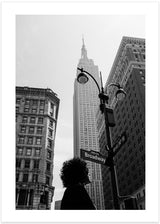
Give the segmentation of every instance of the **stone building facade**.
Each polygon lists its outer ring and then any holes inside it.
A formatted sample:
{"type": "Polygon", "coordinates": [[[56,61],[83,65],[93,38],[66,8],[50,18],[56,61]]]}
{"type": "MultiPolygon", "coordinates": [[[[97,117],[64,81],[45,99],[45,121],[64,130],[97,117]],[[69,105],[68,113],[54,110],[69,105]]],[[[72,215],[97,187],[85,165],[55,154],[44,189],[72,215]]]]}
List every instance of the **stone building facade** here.
{"type": "Polygon", "coordinates": [[[58,114],[59,104],[59,100],[56,94],[50,89],[35,88],[25,87],[16,87],[16,209],[50,209],[51,207],[52,198],[54,194],[54,187],[52,186],[53,174],[53,168],[54,150],[55,138],[58,114]]]}

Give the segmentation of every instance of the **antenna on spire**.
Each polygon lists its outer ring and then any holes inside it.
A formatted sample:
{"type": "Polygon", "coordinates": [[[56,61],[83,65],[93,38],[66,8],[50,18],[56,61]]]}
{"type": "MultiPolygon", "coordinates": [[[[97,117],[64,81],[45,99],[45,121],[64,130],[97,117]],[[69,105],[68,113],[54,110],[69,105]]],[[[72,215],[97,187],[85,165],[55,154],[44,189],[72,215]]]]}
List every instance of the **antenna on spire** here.
{"type": "Polygon", "coordinates": [[[84,35],[82,33],[82,41],[83,45],[85,45],[84,40],[84,35]]]}
{"type": "Polygon", "coordinates": [[[82,43],[81,54],[81,58],[87,58],[87,52],[84,41],[84,37],[82,33],[82,43]]]}

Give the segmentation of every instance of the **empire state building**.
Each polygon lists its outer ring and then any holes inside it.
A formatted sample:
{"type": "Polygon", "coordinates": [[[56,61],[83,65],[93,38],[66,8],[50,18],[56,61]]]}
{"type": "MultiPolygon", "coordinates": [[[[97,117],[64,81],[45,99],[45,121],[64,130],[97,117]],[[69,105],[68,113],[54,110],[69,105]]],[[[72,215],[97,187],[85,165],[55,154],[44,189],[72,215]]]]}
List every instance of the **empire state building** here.
{"type": "MultiPolygon", "coordinates": [[[[79,84],[75,78],[74,86],[73,107],[73,112],[74,116],[73,120],[74,128],[74,157],[80,157],[80,149],[89,150],[99,151],[99,145],[97,127],[96,115],[98,110],[99,110],[99,106],[98,89],[95,83],[91,78],[85,85],[79,84]]],[[[101,172],[101,165],[90,161],[86,161],[89,171],[89,175],[91,184],[87,185],[86,188],[91,198],[97,209],[104,209],[104,203],[103,188],[101,172]]],[[[87,51],[84,42],[84,38],[81,50],[81,57],[78,64],[78,67],[82,68],[92,74],[98,83],[100,83],[99,75],[98,66],[94,64],[93,60],[87,57],[87,51]]],[[[80,73],[77,71],[77,75],[80,73]]]]}

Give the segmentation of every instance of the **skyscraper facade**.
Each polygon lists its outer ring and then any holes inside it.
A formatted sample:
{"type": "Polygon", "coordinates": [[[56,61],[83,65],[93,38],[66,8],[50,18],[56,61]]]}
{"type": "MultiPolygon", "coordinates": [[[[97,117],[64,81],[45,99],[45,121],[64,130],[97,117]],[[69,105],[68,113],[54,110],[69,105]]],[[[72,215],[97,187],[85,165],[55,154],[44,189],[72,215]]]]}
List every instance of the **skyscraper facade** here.
{"type": "Polygon", "coordinates": [[[25,87],[16,87],[16,209],[50,209],[51,207],[52,198],[54,194],[54,187],[52,186],[53,174],[53,166],[54,150],[55,138],[58,114],[59,104],[59,100],[56,94],[50,89],[35,88],[25,87]]]}
{"type": "MultiPolygon", "coordinates": [[[[127,141],[120,149],[114,158],[116,167],[118,183],[119,193],[120,196],[125,196],[130,195],[136,197],[138,202],[138,209],[145,209],[145,40],[140,38],[123,37],[107,81],[105,90],[109,96],[109,102],[108,106],[114,110],[116,125],[111,128],[111,132],[112,144],[114,144],[119,136],[125,131],[127,135],[127,141]],[[119,101],[116,99],[115,94],[116,88],[114,87],[106,88],[111,83],[119,83],[123,87],[127,94],[123,100],[119,101]]],[[[109,169],[103,166],[102,171],[103,184],[105,203],[105,209],[113,209],[112,189],[109,169]]],[[[106,152],[105,146],[107,143],[105,136],[104,120],[101,114],[99,112],[98,117],[99,142],[101,153],[105,154],[106,152]]],[[[123,203],[121,203],[122,209],[123,207],[123,203]]]]}
{"type": "MultiPolygon", "coordinates": [[[[96,120],[96,114],[99,107],[98,89],[95,83],[92,79],[88,79],[90,80],[84,85],[80,84],[75,79],[74,88],[73,106],[74,122],[74,156],[80,157],[80,149],[99,151],[98,133],[96,126],[97,121],[96,120]]],[[[87,190],[91,198],[97,209],[104,209],[104,202],[103,191],[101,171],[101,165],[86,160],[89,170],[89,176],[92,183],[86,186],[87,190]]],[[[82,68],[92,74],[98,83],[100,83],[99,77],[98,66],[94,65],[93,60],[88,58],[87,51],[85,47],[84,41],[83,39],[83,43],[81,51],[81,57],[78,64],[78,67],[82,68]]],[[[77,75],[79,74],[77,70],[77,75]]]]}

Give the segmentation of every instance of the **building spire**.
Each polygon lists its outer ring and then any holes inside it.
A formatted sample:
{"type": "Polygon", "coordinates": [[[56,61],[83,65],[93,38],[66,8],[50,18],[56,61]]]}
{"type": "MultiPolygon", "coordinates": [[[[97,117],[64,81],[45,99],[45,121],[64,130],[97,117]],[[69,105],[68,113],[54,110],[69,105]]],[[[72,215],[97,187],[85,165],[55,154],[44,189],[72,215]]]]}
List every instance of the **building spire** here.
{"type": "Polygon", "coordinates": [[[85,46],[84,39],[84,35],[82,35],[82,42],[83,46],[85,46]]]}
{"type": "Polygon", "coordinates": [[[81,58],[87,59],[87,51],[85,47],[84,38],[83,34],[82,37],[82,43],[81,54],[81,58]]]}

